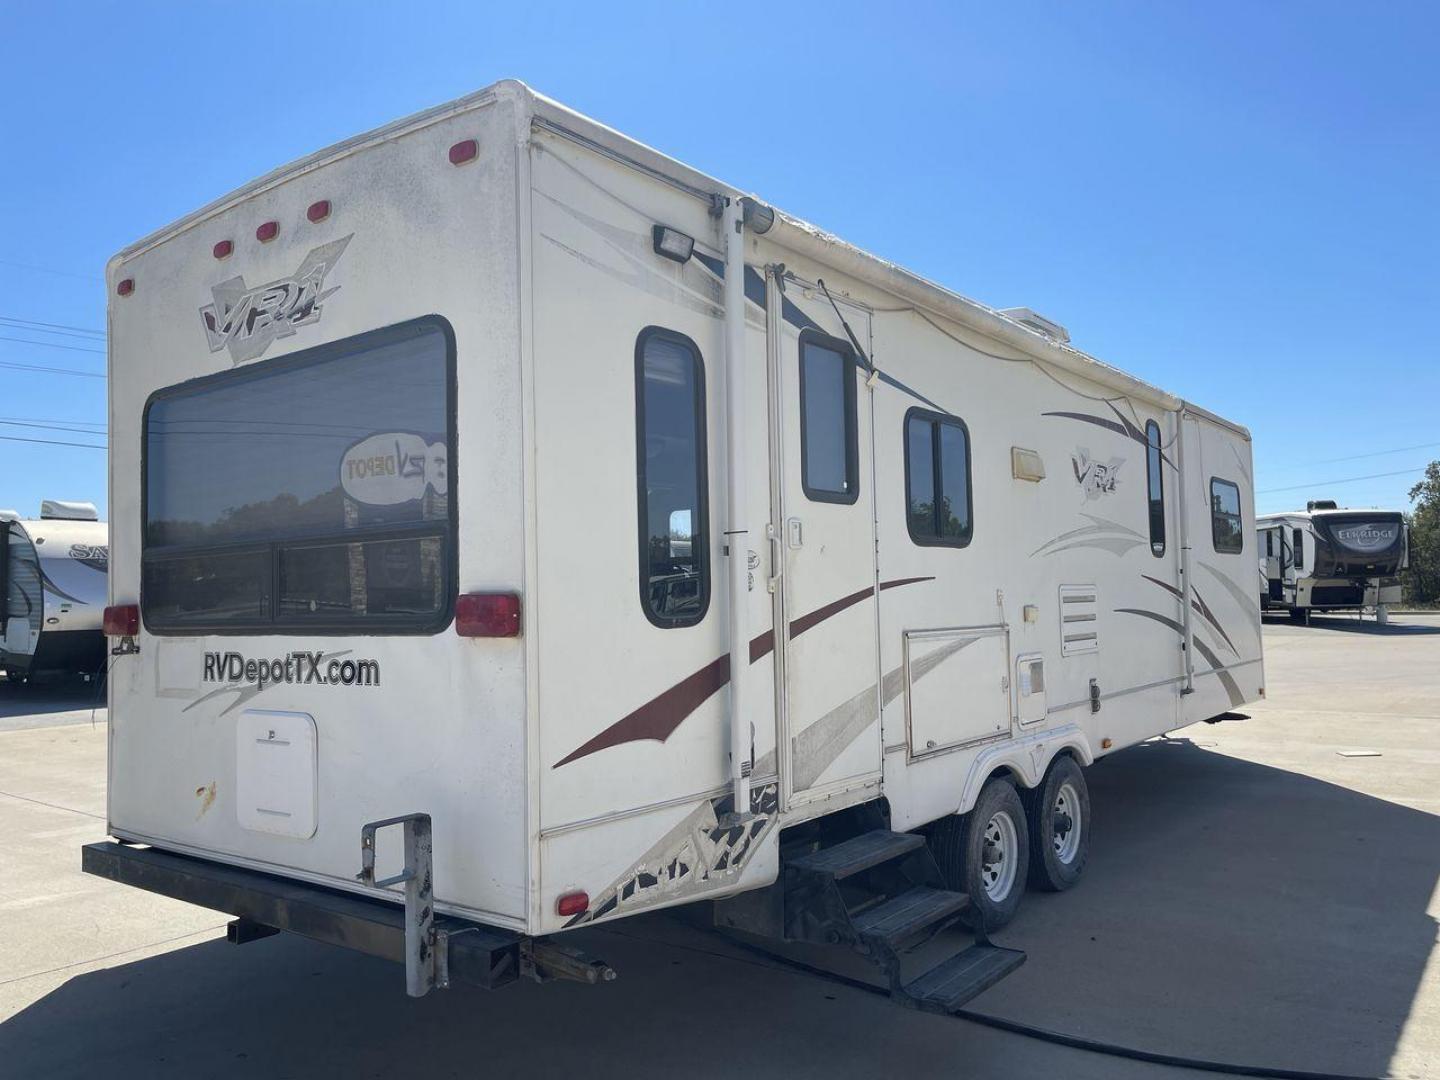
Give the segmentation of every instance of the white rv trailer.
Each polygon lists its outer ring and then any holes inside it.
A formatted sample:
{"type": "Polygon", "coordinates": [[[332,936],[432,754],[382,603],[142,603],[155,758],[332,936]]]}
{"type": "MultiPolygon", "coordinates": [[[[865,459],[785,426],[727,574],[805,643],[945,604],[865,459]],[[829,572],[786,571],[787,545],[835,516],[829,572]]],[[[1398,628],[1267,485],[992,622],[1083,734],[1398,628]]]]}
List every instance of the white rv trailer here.
{"type": "Polygon", "coordinates": [[[279,928],[405,960],[411,994],[459,977],[494,986],[522,972],[594,978],[601,969],[566,952],[562,930],[705,900],[722,926],[858,949],[882,965],[902,1003],[950,1010],[1014,968],[1021,955],[986,943],[1031,883],[1060,890],[1078,878],[1091,836],[1083,766],[1159,733],[1224,714],[1263,693],[1248,432],[1075,350],[1060,327],[1022,308],[1007,316],[925,281],[528,90],[508,81],[280,169],[124,251],[109,264],[112,590],[108,825],[118,842],[87,847],[87,870],[233,913],[235,941],[279,928]],[[977,944],[924,974],[902,970],[903,942],[960,917],[974,926],[977,944]],[[386,835],[405,855],[387,874],[386,835]]]}
{"type": "Polygon", "coordinates": [[[11,681],[22,682],[38,676],[98,675],[103,671],[105,652],[102,617],[107,598],[108,529],[93,504],[43,499],[38,519],[23,519],[13,510],[0,510],[0,668],[11,681]]]}
{"type": "Polygon", "coordinates": [[[1308,621],[1310,611],[1364,610],[1374,608],[1379,624],[1388,623],[1388,607],[1401,602],[1403,589],[1396,577],[1408,564],[1408,531],[1401,511],[1342,509],[1332,500],[1308,501],[1306,510],[1258,516],[1256,523],[1261,573],[1261,609],[1286,610],[1295,621],[1308,621]]]}

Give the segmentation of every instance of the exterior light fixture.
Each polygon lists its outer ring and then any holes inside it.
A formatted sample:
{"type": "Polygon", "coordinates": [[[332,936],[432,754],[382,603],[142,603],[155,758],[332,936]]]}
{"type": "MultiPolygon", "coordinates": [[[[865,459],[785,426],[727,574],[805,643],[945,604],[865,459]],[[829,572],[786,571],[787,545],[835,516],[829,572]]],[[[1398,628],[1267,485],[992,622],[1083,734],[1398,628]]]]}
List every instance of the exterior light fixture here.
{"type": "Polygon", "coordinates": [[[694,238],[671,228],[656,223],[652,229],[654,251],[659,255],[681,264],[688,262],[692,255],[694,246],[694,238]]]}

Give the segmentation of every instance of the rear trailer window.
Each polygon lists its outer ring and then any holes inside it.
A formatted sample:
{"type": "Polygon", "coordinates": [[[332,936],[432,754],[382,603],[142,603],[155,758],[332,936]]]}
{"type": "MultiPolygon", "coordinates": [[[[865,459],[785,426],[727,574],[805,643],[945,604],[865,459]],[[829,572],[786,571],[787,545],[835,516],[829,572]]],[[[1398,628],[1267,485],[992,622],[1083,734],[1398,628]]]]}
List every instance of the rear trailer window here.
{"type": "Polygon", "coordinates": [[[1212,537],[1214,550],[1219,553],[1240,553],[1243,549],[1243,538],[1240,494],[1237,485],[1232,482],[1212,477],[1210,488],[1212,519],[1212,537]]]}
{"type": "Polygon", "coordinates": [[[142,609],[147,627],[159,631],[381,632],[429,634],[449,622],[454,591],[453,414],[454,341],[444,320],[429,317],[158,392],[147,407],[144,428],[144,529],[142,609]]]}

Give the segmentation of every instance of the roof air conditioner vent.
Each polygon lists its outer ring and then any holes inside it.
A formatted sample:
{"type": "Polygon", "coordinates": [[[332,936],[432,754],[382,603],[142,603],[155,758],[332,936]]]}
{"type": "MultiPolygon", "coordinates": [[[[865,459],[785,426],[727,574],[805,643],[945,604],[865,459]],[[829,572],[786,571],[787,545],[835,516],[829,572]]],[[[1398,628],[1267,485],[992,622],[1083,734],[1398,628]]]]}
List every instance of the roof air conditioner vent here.
{"type": "Polygon", "coordinates": [[[1059,343],[1067,343],[1071,340],[1068,330],[1063,326],[1026,307],[1000,309],[1000,314],[1059,343]]]}
{"type": "Polygon", "coordinates": [[[41,502],[41,518],[53,520],[69,520],[98,521],[98,511],[93,503],[84,502],[53,500],[46,499],[41,502]]]}

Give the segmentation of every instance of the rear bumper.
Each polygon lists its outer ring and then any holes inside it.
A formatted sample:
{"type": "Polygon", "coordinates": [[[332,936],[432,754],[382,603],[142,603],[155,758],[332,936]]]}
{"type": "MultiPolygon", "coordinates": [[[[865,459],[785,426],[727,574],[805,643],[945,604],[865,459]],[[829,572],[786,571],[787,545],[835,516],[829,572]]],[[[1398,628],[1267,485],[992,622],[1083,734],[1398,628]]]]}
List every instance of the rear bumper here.
{"type": "MultiPolygon", "coordinates": [[[[82,871],[117,882],[234,915],[243,920],[401,963],[405,961],[405,914],[398,904],[358,896],[277,876],[148,848],[141,848],[108,841],[86,845],[82,850],[82,871]]],[[[449,916],[436,916],[435,928],[448,934],[449,978],[487,988],[499,988],[520,976],[520,934],[449,916]]]]}

